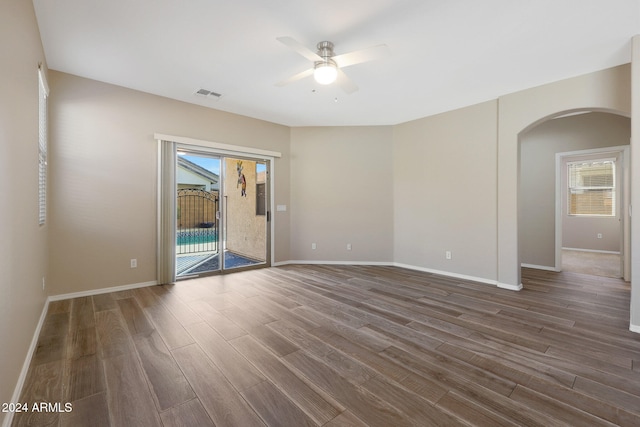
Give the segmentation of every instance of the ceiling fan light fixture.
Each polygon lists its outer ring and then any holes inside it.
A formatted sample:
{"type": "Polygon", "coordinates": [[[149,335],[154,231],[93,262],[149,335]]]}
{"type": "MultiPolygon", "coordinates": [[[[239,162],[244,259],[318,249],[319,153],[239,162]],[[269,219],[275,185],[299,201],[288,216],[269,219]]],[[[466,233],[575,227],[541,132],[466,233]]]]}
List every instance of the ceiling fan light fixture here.
{"type": "Polygon", "coordinates": [[[332,60],[326,60],[328,61],[316,62],[314,69],[314,78],[316,82],[323,85],[327,85],[332,83],[336,80],[337,76],[337,67],[336,63],[332,60]]]}

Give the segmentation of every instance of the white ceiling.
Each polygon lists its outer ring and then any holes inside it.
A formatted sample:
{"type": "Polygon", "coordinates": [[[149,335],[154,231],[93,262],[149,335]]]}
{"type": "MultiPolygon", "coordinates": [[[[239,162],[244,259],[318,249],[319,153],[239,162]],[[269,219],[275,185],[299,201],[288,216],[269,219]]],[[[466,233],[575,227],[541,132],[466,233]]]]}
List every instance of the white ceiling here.
{"type": "Polygon", "coordinates": [[[33,0],[47,61],[52,69],[208,107],[291,126],[319,126],[396,124],[496,98],[505,94],[630,62],[630,38],[640,32],[640,0],[242,0],[33,0]],[[320,86],[310,77],[281,88],[274,84],[310,67],[310,62],[275,39],[280,36],[291,36],[313,50],[317,41],[334,41],[336,55],[384,43],[392,53],[385,59],[352,66],[344,70],[360,89],[349,96],[337,86],[320,86]],[[194,95],[200,87],[223,94],[219,101],[194,95]]]}

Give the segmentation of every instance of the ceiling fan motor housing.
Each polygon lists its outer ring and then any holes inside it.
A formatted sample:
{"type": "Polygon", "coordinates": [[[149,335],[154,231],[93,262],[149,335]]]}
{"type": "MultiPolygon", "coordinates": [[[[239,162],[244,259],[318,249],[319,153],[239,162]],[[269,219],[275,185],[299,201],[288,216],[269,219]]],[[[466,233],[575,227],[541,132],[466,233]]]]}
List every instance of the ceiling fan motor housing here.
{"type": "Polygon", "coordinates": [[[335,55],[333,51],[334,45],[332,42],[328,41],[322,41],[317,44],[317,50],[318,48],[317,54],[321,57],[326,61],[331,58],[335,55]]]}

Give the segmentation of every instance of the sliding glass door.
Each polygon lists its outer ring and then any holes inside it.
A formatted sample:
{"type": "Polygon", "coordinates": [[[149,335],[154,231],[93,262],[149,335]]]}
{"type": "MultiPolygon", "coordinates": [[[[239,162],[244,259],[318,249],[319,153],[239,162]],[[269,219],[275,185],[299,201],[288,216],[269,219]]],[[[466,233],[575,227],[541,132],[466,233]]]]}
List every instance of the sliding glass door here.
{"type": "Polygon", "coordinates": [[[176,273],[178,277],[189,276],[218,271],[221,267],[220,258],[221,249],[220,238],[220,170],[221,161],[219,157],[202,153],[197,153],[179,149],[177,159],[176,176],[176,273]]]}
{"type": "Polygon", "coordinates": [[[223,265],[226,270],[258,265],[263,265],[267,262],[268,244],[268,238],[267,227],[268,223],[267,196],[267,170],[265,162],[256,159],[225,157],[223,161],[224,190],[223,209],[224,261],[223,265]]]}
{"type": "Polygon", "coordinates": [[[175,232],[175,266],[176,278],[186,278],[246,268],[253,268],[269,265],[269,237],[268,162],[260,159],[240,157],[230,157],[178,145],[176,151],[177,156],[175,176],[176,211],[175,232]]]}

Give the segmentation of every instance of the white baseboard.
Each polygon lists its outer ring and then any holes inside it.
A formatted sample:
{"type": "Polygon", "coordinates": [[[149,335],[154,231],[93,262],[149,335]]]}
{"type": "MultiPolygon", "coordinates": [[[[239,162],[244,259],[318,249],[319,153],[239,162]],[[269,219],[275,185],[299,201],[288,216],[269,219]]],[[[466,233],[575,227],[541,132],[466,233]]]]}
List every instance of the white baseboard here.
{"type": "Polygon", "coordinates": [[[506,289],[508,290],[515,291],[519,291],[523,289],[523,285],[521,283],[517,285],[515,285],[503,283],[498,282],[497,285],[498,288],[506,289]]]}
{"type": "Polygon", "coordinates": [[[636,333],[640,333],[640,325],[636,325],[630,324],[629,330],[636,333]]]}
{"type": "Polygon", "coordinates": [[[107,293],[116,292],[152,286],[157,285],[157,281],[150,281],[148,282],[144,282],[132,284],[106,288],[63,294],[55,295],[49,297],[48,300],[51,301],[56,301],[76,298],[97,295],[107,293]]]}
{"type": "MultiPolygon", "coordinates": [[[[489,279],[444,271],[395,262],[360,261],[328,261],[306,260],[291,260],[287,261],[283,261],[272,264],[274,267],[288,265],[322,265],[364,265],[387,266],[394,266],[402,268],[434,274],[466,280],[487,284],[495,286],[498,285],[498,281],[489,279]]],[[[519,290],[523,288],[521,284],[519,288],[507,285],[503,285],[502,288],[514,290],[519,290]]]]}
{"type": "Polygon", "coordinates": [[[601,253],[608,254],[613,254],[620,255],[620,251],[613,251],[597,250],[587,249],[577,248],[573,248],[563,247],[562,250],[567,250],[583,252],[601,253]]]}
{"type": "Polygon", "coordinates": [[[474,276],[464,275],[461,274],[438,270],[422,267],[400,263],[393,263],[393,265],[399,267],[417,271],[425,272],[439,275],[472,281],[496,286],[497,282],[495,280],[487,279],[474,276]]]}
{"type": "Polygon", "coordinates": [[[562,271],[554,267],[529,264],[522,263],[521,266],[522,267],[528,268],[541,270],[554,272],[558,272],[562,271]]]}
{"type": "MultiPolygon", "coordinates": [[[[36,349],[40,333],[46,317],[50,300],[47,299],[44,305],[30,344],[28,351],[15,387],[11,402],[19,402],[20,397],[32,359],[36,349]]],[[[3,427],[9,427],[13,420],[14,412],[7,412],[3,423],[3,427]]]]}
{"type": "Polygon", "coordinates": [[[293,265],[363,265],[390,266],[394,266],[395,264],[391,262],[365,261],[328,261],[306,260],[291,260],[287,261],[283,261],[272,264],[275,268],[276,266],[293,265]]]}

